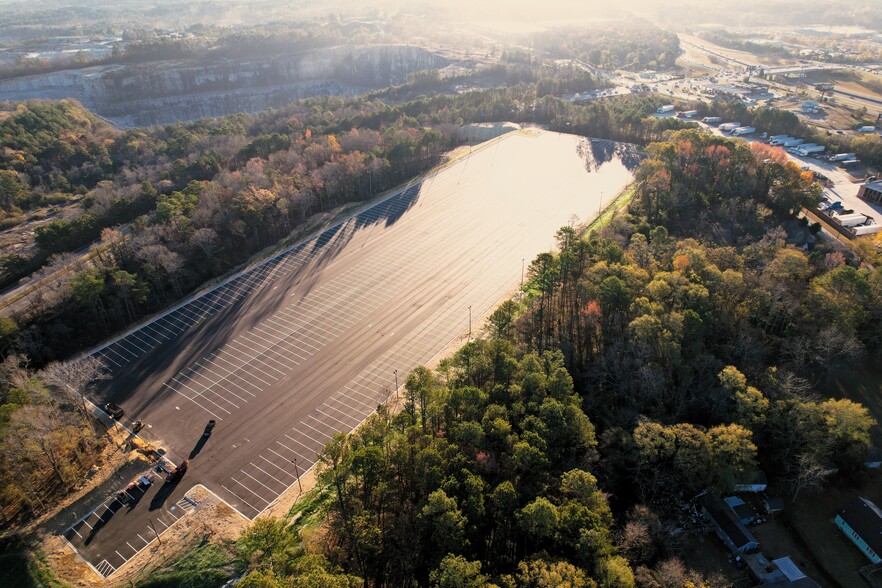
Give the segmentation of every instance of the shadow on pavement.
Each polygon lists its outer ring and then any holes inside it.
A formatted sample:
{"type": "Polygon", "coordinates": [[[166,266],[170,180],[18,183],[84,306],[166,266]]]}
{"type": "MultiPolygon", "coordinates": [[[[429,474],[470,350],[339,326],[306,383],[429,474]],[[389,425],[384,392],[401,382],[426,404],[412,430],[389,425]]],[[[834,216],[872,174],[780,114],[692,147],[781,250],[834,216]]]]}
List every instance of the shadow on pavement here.
{"type": "Polygon", "coordinates": [[[149,508],[150,511],[156,510],[161,508],[165,502],[174,491],[177,486],[180,482],[181,478],[174,481],[162,483],[162,485],[152,499],[149,508]]]}
{"type": "Polygon", "coordinates": [[[189,454],[188,459],[192,459],[198,455],[204,446],[207,442],[210,436],[201,435],[200,438],[189,454]]]}
{"type": "Polygon", "coordinates": [[[88,535],[84,541],[84,545],[89,545],[98,533],[111,519],[116,512],[109,507],[108,507],[99,515],[99,520],[91,529],[88,535]]]}

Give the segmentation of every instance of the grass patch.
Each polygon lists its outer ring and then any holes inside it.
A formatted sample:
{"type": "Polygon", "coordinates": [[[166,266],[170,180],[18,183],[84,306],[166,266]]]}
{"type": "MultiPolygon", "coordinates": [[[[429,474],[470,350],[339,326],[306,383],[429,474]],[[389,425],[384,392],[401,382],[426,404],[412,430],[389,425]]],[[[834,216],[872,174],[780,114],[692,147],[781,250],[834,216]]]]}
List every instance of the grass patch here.
{"type": "Polygon", "coordinates": [[[40,551],[30,553],[7,547],[0,554],[0,586],[7,588],[67,588],[68,585],[58,580],[46,562],[44,554],[40,551]]]}
{"type": "Polygon", "coordinates": [[[291,521],[291,529],[295,534],[299,533],[301,529],[321,523],[324,517],[325,510],[325,506],[332,498],[331,493],[326,487],[316,487],[308,492],[299,500],[294,504],[285,517],[291,521]]]}
{"type": "Polygon", "coordinates": [[[828,485],[818,491],[800,496],[799,500],[788,507],[784,514],[786,523],[794,530],[796,535],[818,566],[824,570],[831,582],[834,578],[838,585],[844,588],[866,585],[859,573],[860,568],[870,564],[869,560],[857,549],[833,523],[837,510],[860,496],[864,497],[878,504],[882,504],[882,480],[876,473],[870,474],[862,481],[858,483],[844,481],[828,485]]]}
{"type": "Polygon", "coordinates": [[[589,236],[610,223],[617,213],[629,204],[634,194],[634,187],[629,187],[619,194],[612,203],[605,208],[602,213],[589,224],[586,228],[584,235],[589,236]]]}
{"type": "Polygon", "coordinates": [[[210,542],[206,539],[192,548],[186,550],[168,566],[154,572],[146,579],[138,582],[138,586],[142,588],[215,588],[223,585],[232,577],[234,566],[234,554],[228,546],[210,542]]]}

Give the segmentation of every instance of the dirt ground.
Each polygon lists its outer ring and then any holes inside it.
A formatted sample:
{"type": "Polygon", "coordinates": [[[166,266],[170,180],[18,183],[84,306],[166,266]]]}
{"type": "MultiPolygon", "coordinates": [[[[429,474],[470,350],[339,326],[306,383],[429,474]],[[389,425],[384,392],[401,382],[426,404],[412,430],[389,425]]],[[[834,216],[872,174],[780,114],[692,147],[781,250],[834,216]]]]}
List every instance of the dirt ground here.
{"type": "Polygon", "coordinates": [[[746,584],[742,580],[747,577],[747,572],[736,568],[733,564],[729,563],[729,555],[724,545],[714,532],[710,532],[703,535],[691,535],[685,539],[682,545],[682,551],[679,556],[688,568],[697,571],[706,577],[719,576],[725,578],[734,586],[751,586],[750,582],[746,584]]]}
{"type": "Polygon", "coordinates": [[[853,70],[847,70],[843,71],[822,71],[814,72],[806,78],[806,82],[812,84],[827,82],[833,83],[837,87],[846,91],[882,98],[882,76],[861,71],[853,70]]]}
{"type": "Polygon", "coordinates": [[[860,568],[870,563],[833,523],[837,510],[858,497],[863,497],[882,505],[882,477],[878,471],[868,475],[859,483],[829,485],[819,491],[800,496],[797,503],[788,505],[783,515],[785,524],[790,528],[795,544],[798,540],[805,554],[813,559],[815,564],[826,572],[827,585],[845,588],[866,585],[859,573],[860,568]]]}

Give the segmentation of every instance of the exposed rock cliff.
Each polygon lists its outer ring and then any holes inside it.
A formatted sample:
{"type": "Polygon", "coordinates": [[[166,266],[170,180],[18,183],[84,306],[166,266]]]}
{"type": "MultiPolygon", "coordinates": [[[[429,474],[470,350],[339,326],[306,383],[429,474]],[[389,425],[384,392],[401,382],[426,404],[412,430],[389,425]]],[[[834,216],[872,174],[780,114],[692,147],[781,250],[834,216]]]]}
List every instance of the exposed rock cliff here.
{"type": "Polygon", "coordinates": [[[114,66],[96,67],[18,78],[0,82],[0,101],[19,101],[37,98],[59,99],[74,98],[99,114],[123,126],[144,126],[242,112],[255,112],[310,96],[352,94],[401,82],[409,72],[441,68],[449,64],[448,60],[434,53],[411,46],[389,45],[387,46],[341,47],[259,60],[200,63],[160,63],[141,66],[114,66]]]}

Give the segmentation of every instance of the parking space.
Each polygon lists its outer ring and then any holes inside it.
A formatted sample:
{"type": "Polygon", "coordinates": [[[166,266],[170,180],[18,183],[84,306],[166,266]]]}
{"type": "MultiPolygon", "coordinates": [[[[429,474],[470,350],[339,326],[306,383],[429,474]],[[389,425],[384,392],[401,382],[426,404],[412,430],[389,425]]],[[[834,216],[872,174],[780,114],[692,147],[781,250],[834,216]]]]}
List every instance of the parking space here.
{"type": "Polygon", "coordinates": [[[64,531],[62,535],[80,555],[97,573],[106,578],[128,561],[150,545],[177,520],[193,511],[197,506],[196,502],[184,494],[183,489],[174,484],[163,484],[164,470],[155,470],[144,474],[154,479],[150,484],[135,482],[107,499],[64,531]]]}
{"type": "Polygon", "coordinates": [[[406,187],[382,201],[97,350],[112,377],[99,392],[98,401],[112,401],[124,407],[127,417],[145,422],[141,435],[168,449],[171,461],[191,460],[188,483],[201,482],[249,519],[259,515],[316,462],[316,455],[337,431],[349,432],[402,384],[411,368],[428,361],[456,337],[468,332],[470,311],[476,320],[518,284],[525,264],[538,253],[554,246],[554,232],[576,215],[587,219],[632,179],[631,169],[639,160],[626,147],[537,131],[534,136],[512,135],[473,153],[470,157],[406,187]],[[218,422],[210,439],[201,436],[208,418],[218,422]]]}

